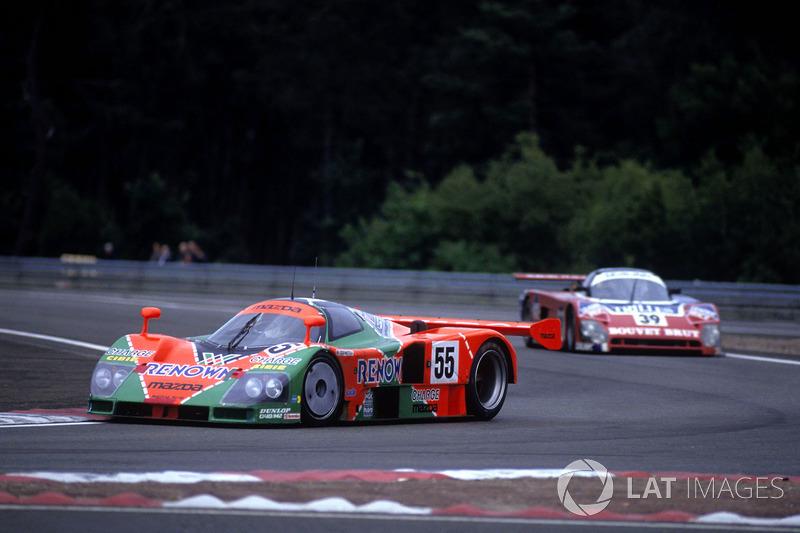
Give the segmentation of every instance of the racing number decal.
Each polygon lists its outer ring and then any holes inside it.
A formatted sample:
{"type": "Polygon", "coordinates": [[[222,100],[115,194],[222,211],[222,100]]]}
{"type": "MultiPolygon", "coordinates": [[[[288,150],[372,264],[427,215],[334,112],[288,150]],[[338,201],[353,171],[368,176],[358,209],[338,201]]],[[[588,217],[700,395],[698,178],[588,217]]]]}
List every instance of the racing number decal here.
{"type": "Polygon", "coordinates": [[[648,314],[638,313],[634,315],[634,320],[636,325],[643,326],[666,326],[667,324],[665,316],[662,314],[648,314]]]}
{"type": "Polygon", "coordinates": [[[430,379],[430,384],[449,383],[454,383],[458,382],[459,355],[459,345],[458,341],[443,341],[432,343],[432,363],[430,379]]]}

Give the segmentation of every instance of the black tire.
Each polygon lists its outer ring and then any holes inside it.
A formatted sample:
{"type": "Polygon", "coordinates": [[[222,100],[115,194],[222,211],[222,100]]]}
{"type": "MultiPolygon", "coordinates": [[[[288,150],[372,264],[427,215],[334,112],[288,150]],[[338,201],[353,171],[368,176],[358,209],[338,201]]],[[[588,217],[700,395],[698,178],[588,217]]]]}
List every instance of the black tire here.
{"type": "Polygon", "coordinates": [[[575,352],[576,332],[576,328],[574,316],[571,306],[567,311],[566,322],[565,338],[562,349],[567,352],[575,352]]]}
{"type": "Polygon", "coordinates": [[[312,359],[307,367],[303,380],[301,410],[301,421],[305,424],[316,426],[325,425],[339,418],[343,405],[343,381],[338,364],[332,356],[326,353],[320,353],[312,359]]]}
{"type": "Polygon", "coordinates": [[[469,414],[481,420],[489,420],[495,417],[502,407],[506,396],[508,385],[508,369],[504,350],[496,341],[486,341],[479,350],[473,361],[468,382],[466,386],[466,393],[467,409],[469,414]]]}

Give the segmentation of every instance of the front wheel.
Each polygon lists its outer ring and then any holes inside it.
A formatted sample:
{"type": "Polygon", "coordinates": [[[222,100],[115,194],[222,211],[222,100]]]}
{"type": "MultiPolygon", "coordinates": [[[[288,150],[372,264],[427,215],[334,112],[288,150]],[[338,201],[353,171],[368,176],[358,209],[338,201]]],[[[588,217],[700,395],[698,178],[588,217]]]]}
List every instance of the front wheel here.
{"type": "Polygon", "coordinates": [[[482,420],[490,420],[499,412],[505,400],[508,383],[508,370],[503,348],[497,342],[488,341],[482,345],[473,361],[470,373],[469,381],[466,386],[466,396],[468,413],[482,420]]]}
{"type": "Polygon", "coordinates": [[[324,353],[316,356],[307,367],[303,382],[301,410],[302,414],[302,422],[311,425],[322,425],[327,424],[339,417],[343,405],[342,394],[342,380],[338,365],[333,357],[324,353]]]}

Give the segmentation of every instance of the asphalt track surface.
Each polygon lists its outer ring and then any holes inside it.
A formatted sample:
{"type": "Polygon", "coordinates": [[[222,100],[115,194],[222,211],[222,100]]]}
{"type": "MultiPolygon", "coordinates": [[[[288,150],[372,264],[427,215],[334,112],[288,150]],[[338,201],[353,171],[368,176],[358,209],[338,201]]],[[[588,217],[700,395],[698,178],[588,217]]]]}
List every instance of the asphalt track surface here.
{"type": "MultiPolygon", "coordinates": [[[[42,471],[107,472],[200,471],[399,469],[433,470],[506,468],[523,469],[560,469],[576,459],[591,458],[616,471],[681,472],[800,476],[800,365],[727,357],[584,355],[528,349],[516,338],[520,382],[511,387],[502,411],[492,422],[452,421],[342,425],[325,428],[253,428],[151,423],[111,423],[0,428],[0,473],[42,471]]],[[[266,297],[247,300],[213,297],[183,298],[60,291],[0,291],[0,328],[65,338],[106,347],[124,334],[141,330],[140,308],[145,305],[161,306],[163,318],[151,322],[150,331],[181,337],[211,332],[243,306],[266,297]]],[[[43,339],[0,333],[0,359],[5,369],[0,379],[0,412],[23,409],[85,407],[90,375],[101,352],[91,347],[59,344],[43,339]]],[[[57,522],[62,530],[89,524],[124,521],[133,530],[147,530],[136,523],[183,524],[194,530],[223,530],[224,517],[181,513],[143,516],[133,511],[64,512],[7,509],[0,512],[0,532],[21,523],[45,530],[57,522]]],[[[341,302],[377,313],[517,320],[516,301],[506,309],[487,309],[380,302],[341,302]]],[[[381,518],[307,516],[287,524],[287,517],[275,516],[270,521],[290,531],[312,527],[328,530],[387,529],[381,518]]],[[[489,523],[422,520],[412,521],[393,519],[388,529],[487,530],[489,523]]],[[[549,529],[547,524],[493,523],[503,531],[549,529]]],[[[263,523],[264,515],[240,513],[241,526],[263,523]]],[[[558,530],[587,530],[579,524],[561,525],[558,530]]]]}

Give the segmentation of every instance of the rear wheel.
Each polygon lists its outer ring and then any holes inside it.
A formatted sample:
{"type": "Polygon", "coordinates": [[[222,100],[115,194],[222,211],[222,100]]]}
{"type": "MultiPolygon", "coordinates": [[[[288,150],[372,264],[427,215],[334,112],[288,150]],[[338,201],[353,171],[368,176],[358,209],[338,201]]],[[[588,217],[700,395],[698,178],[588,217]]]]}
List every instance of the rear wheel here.
{"type": "Polygon", "coordinates": [[[325,425],[338,418],[343,405],[342,394],[342,378],[336,361],[331,355],[323,353],[316,356],[307,367],[303,382],[301,410],[302,414],[302,422],[311,425],[325,425]]]}
{"type": "Polygon", "coordinates": [[[499,412],[505,400],[508,383],[508,370],[503,348],[496,341],[488,341],[482,345],[474,359],[471,368],[469,381],[466,386],[466,396],[468,413],[482,420],[490,420],[499,412]]]}
{"type": "Polygon", "coordinates": [[[576,332],[576,328],[574,316],[570,306],[567,312],[566,323],[565,340],[563,344],[563,350],[569,352],[575,352],[576,332]]]}
{"type": "MultiPolygon", "coordinates": [[[[521,318],[521,322],[533,322],[533,319],[531,309],[531,303],[529,297],[524,300],[522,307],[521,318]]],[[[524,340],[527,347],[532,348],[539,346],[531,336],[525,336],[524,340]]]]}

